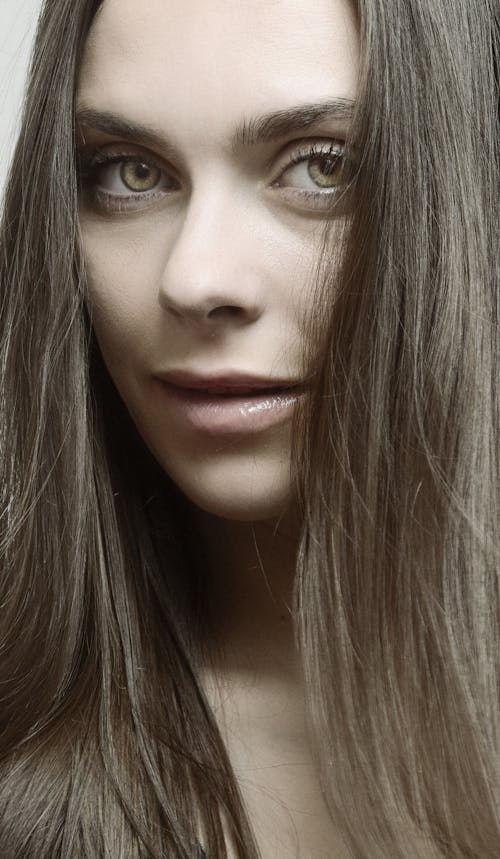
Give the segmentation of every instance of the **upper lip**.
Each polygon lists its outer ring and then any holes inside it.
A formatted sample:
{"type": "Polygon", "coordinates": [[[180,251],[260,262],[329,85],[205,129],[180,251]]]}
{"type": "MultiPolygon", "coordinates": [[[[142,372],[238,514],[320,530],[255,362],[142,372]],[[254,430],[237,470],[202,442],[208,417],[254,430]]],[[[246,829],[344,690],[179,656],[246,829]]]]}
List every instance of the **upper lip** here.
{"type": "Polygon", "coordinates": [[[173,386],[186,389],[210,391],[223,388],[236,393],[240,390],[252,389],[257,391],[280,388],[296,388],[300,383],[297,379],[286,377],[271,377],[259,376],[239,371],[226,371],[202,374],[187,370],[172,370],[155,374],[156,378],[173,386]]]}

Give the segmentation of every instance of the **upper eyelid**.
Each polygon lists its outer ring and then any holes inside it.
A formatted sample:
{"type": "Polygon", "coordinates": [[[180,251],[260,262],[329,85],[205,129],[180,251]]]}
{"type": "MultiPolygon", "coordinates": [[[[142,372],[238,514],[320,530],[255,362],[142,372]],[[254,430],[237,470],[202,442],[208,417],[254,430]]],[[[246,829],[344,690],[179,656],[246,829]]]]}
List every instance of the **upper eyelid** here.
{"type": "MultiPolygon", "coordinates": [[[[101,163],[112,162],[114,157],[117,161],[121,157],[125,160],[128,155],[131,159],[143,157],[144,161],[152,163],[157,169],[172,171],[175,177],[180,180],[182,174],[188,176],[189,172],[186,166],[182,162],[180,169],[170,160],[139,144],[128,141],[110,141],[92,146],[88,141],[82,146],[78,147],[78,160],[84,163],[87,169],[91,169],[101,163]]],[[[319,150],[322,145],[333,149],[345,150],[345,141],[338,138],[322,136],[313,136],[291,140],[281,146],[278,153],[274,153],[261,165],[267,173],[275,164],[278,171],[285,169],[292,160],[292,156],[295,151],[298,158],[302,157],[306,160],[309,150],[316,146],[319,150]]]]}
{"type": "Polygon", "coordinates": [[[124,161],[128,159],[131,160],[142,160],[146,163],[150,163],[159,169],[163,170],[167,168],[177,172],[175,166],[164,158],[149,150],[136,144],[127,143],[112,143],[90,147],[80,148],[78,157],[86,166],[90,168],[108,163],[118,162],[120,158],[124,161]]]}
{"type": "MultiPolygon", "coordinates": [[[[77,117],[76,130],[76,146],[78,151],[94,151],[108,147],[117,146],[127,149],[139,150],[149,154],[165,163],[173,161],[183,161],[179,150],[161,137],[159,133],[153,132],[150,139],[147,135],[143,140],[132,132],[129,134],[126,129],[122,135],[119,130],[102,128],[87,123],[80,113],[77,117]]],[[[144,134],[148,133],[146,128],[144,134]]]]}
{"type": "Polygon", "coordinates": [[[326,138],[321,140],[313,139],[310,141],[304,141],[302,146],[298,145],[295,149],[287,150],[289,157],[286,159],[285,168],[287,163],[293,163],[294,159],[301,160],[307,160],[308,157],[312,158],[317,155],[324,154],[324,155],[333,154],[345,154],[345,144],[340,141],[326,138]]]}

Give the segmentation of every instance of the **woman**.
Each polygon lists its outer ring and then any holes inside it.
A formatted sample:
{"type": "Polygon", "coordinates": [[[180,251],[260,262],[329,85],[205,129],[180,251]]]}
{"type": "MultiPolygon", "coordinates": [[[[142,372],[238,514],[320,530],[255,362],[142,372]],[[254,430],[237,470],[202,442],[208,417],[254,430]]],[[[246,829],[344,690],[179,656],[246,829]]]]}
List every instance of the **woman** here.
{"type": "Polygon", "coordinates": [[[496,449],[498,436],[497,343],[494,272],[496,38],[492,3],[436,0],[348,0],[218,2],[154,0],[47,0],[39,26],[22,129],[5,200],[1,256],[2,480],[0,845],[4,859],[70,857],[283,857],[378,859],[420,857],[494,858],[499,851],[498,582],[496,449]]]}

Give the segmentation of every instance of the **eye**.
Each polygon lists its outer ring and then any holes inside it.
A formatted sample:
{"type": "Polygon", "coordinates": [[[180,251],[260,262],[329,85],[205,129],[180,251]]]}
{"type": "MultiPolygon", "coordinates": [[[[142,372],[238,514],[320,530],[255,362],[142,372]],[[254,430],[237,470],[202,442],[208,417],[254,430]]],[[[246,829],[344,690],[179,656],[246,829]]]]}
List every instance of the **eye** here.
{"type": "Polygon", "coordinates": [[[344,181],[345,153],[343,144],[334,142],[327,142],[319,144],[313,144],[296,152],[275,183],[275,187],[296,189],[300,192],[323,194],[330,194],[336,191],[344,181]]]}
{"type": "Polygon", "coordinates": [[[180,184],[176,177],[153,157],[148,157],[141,153],[119,151],[100,150],[89,155],[83,154],[79,155],[79,173],[81,188],[85,193],[87,201],[99,209],[110,212],[144,207],[179,189],[180,184]]]}
{"type": "Polygon", "coordinates": [[[162,176],[160,169],[154,166],[143,162],[129,161],[125,161],[121,163],[119,170],[119,176],[124,185],[131,191],[136,192],[140,192],[151,191],[160,183],[162,176]]]}
{"type": "Polygon", "coordinates": [[[124,196],[138,195],[156,191],[177,189],[178,185],[176,181],[156,165],[138,157],[124,156],[108,156],[100,155],[90,166],[90,172],[93,182],[97,189],[113,195],[124,196]]]}

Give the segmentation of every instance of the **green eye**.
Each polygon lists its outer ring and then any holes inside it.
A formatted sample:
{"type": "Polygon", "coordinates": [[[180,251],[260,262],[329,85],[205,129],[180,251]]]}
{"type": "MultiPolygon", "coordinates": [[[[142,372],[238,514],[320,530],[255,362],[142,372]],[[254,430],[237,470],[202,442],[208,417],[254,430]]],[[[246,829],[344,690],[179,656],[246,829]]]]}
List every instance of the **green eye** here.
{"type": "Polygon", "coordinates": [[[308,166],[308,174],[318,187],[328,189],[336,187],[340,182],[342,166],[342,157],[339,155],[334,155],[320,156],[310,160],[308,166]]]}
{"type": "Polygon", "coordinates": [[[161,178],[161,171],[156,167],[146,163],[134,161],[125,161],[121,164],[120,171],[120,177],[126,187],[133,192],[146,192],[154,189],[158,184],[161,178]]]}
{"type": "Polygon", "coordinates": [[[293,156],[281,174],[276,183],[278,187],[289,189],[303,194],[307,193],[325,196],[333,196],[344,182],[345,150],[344,145],[336,141],[328,142],[314,143],[306,148],[300,148],[293,156]]]}

